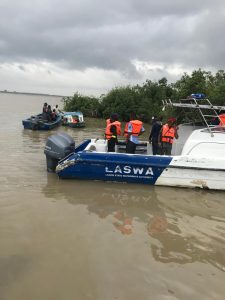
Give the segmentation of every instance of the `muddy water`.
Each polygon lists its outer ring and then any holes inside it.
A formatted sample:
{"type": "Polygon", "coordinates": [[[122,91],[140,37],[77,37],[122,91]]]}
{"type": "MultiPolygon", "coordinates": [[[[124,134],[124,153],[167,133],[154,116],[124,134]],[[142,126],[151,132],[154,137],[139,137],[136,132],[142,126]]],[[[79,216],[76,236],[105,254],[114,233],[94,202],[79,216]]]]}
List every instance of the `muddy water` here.
{"type": "Polygon", "coordinates": [[[49,300],[96,299],[100,300],[191,299],[224,299],[225,289],[225,198],[223,192],[210,192],[206,191],[99,182],[59,180],[55,174],[47,174],[43,150],[47,137],[54,132],[65,130],[79,142],[85,137],[102,137],[104,122],[95,120],[87,120],[87,127],[83,129],[69,129],[61,127],[51,132],[40,132],[24,130],[21,123],[22,119],[40,111],[45,101],[53,105],[60,102],[60,98],[20,95],[0,94],[0,171],[0,300],[49,300]]]}

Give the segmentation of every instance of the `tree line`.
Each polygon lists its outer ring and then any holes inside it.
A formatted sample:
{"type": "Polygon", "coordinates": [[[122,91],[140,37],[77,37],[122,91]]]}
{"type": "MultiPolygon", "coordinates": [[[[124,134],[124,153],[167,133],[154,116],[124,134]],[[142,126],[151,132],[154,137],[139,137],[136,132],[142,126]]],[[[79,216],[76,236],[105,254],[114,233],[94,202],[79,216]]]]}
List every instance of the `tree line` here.
{"type": "MultiPolygon", "coordinates": [[[[144,122],[150,122],[152,117],[161,115],[164,116],[171,113],[171,111],[162,112],[162,99],[170,99],[175,101],[180,99],[184,99],[193,93],[204,93],[213,104],[220,105],[225,105],[225,74],[224,70],[220,70],[213,74],[212,72],[199,69],[194,71],[193,71],[191,75],[184,73],[181,78],[174,83],[169,83],[165,77],[157,81],[146,80],[146,82],[141,85],[119,87],[115,87],[106,94],[104,94],[99,97],[93,97],[81,95],[77,92],[71,97],[63,97],[63,109],[66,111],[81,111],[86,117],[108,118],[113,113],[118,113],[121,121],[125,121],[127,116],[132,112],[136,112],[137,116],[144,122]]],[[[176,114],[175,110],[171,114],[176,114]]]]}

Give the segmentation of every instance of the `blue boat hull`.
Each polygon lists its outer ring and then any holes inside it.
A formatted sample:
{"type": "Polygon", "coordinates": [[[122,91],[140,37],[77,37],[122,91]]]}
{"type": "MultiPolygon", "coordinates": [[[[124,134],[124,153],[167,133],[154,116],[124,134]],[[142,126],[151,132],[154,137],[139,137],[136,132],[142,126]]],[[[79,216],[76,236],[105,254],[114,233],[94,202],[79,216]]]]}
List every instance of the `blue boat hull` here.
{"type": "MultiPolygon", "coordinates": [[[[107,152],[107,142],[102,139],[91,139],[85,141],[79,145],[68,155],[59,161],[55,161],[55,153],[60,152],[56,148],[68,137],[59,136],[57,141],[56,137],[50,140],[46,148],[51,156],[47,157],[49,162],[56,163],[54,169],[60,178],[71,179],[97,180],[110,181],[166,186],[198,188],[220,190],[224,190],[225,174],[225,160],[223,156],[224,144],[220,143],[220,147],[218,152],[218,157],[211,157],[210,143],[208,143],[209,152],[210,156],[202,156],[198,153],[193,155],[185,154],[175,156],[155,155],[150,154],[150,145],[145,142],[141,142],[137,145],[136,154],[132,154],[124,153],[124,142],[119,142],[116,147],[116,152],[107,152]]],[[[183,151],[189,151],[187,142],[183,151]]],[[[64,150],[70,149],[70,142],[64,150]]],[[[219,135],[218,140],[222,140],[223,136],[219,135]]],[[[197,130],[197,135],[203,131],[197,130]]],[[[190,143],[191,150],[194,144],[190,143]]],[[[201,148],[203,143],[198,143],[201,148]]]]}
{"type": "Polygon", "coordinates": [[[57,168],[57,173],[60,178],[75,179],[97,180],[110,181],[134,183],[138,183],[154,185],[156,181],[164,170],[168,167],[172,159],[173,158],[164,156],[164,157],[144,155],[131,155],[123,154],[87,152],[83,151],[71,155],[64,160],[60,162],[57,168]]]}
{"type": "Polygon", "coordinates": [[[42,119],[40,114],[36,116],[33,116],[29,118],[22,121],[22,123],[24,127],[24,129],[37,130],[50,130],[60,125],[61,123],[61,116],[58,116],[56,120],[52,122],[47,122],[47,121],[42,119]]]}

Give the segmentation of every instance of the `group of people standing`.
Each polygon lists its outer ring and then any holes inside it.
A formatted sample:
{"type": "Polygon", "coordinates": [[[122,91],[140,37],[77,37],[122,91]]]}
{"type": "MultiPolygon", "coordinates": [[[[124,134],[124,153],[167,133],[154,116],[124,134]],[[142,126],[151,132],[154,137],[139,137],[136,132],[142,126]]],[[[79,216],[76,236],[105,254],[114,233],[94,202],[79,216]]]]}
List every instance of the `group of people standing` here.
{"type": "Polygon", "coordinates": [[[48,105],[46,101],[43,106],[42,112],[43,118],[43,119],[48,121],[49,122],[55,121],[56,120],[59,113],[58,105],[56,105],[52,110],[51,105],[48,105]]]}
{"type": "Polygon", "coordinates": [[[162,121],[162,117],[154,118],[149,138],[149,141],[152,145],[152,151],[153,155],[171,155],[172,147],[174,140],[174,139],[178,139],[178,128],[176,124],[177,121],[176,118],[168,118],[167,123],[163,125],[162,121]]]}
{"type": "MultiPolygon", "coordinates": [[[[153,121],[151,131],[149,137],[149,141],[152,145],[152,151],[153,155],[171,155],[172,147],[174,139],[178,139],[178,128],[176,125],[176,118],[169,118],[166,124],[162,124],[162,117],[155,117],[153,121]]],[[[132,113],[126,123],[123,135],[125,137],[126,145],[126,153],[134,154],[136,150],[136,147],[139,142],[138,138],[145,130],[143,126],[143,122],[137,119],[135,113],[132,113]]],[[[118,142],[117,136],[121,134],[121,123],[118,119],[118,114],[112,114],[110,118],[106,120],[105,138],[107,139],[108,148],[108,152],[115,152],[115,146],[118,142]]]]}
{"type": "MultiPolygon", "coordinates": [[[[145,130],[143,126],[143,122],[137,119],[135,114],[133,112],[127,120],[123,134],[126,140],[126,153],[134,154],[138,143],[138,136],[140,136],[145,130]]],[[[118,142],[117,136],[122,134],[121,133],[121,124],[118,120],[118,114],[112,114],[110,118],[106,120],[105,138],[107,139],[108,143],[108,152],[115,152],[115,146],[118,142]]]]}

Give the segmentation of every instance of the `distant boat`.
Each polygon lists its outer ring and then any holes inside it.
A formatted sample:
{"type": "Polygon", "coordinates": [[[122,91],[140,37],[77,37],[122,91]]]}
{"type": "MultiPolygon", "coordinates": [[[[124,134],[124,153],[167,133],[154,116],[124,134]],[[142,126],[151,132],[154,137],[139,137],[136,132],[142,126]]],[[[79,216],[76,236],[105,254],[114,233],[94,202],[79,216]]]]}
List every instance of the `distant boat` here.
{"type": "Polygon", "coordinates": [[[47,120],[43,119],[43,115],[42,114],[38,114],[30,117],[22,121],[22,123],[24,127],[24,129],[37,130],[50,130],[60,125],[62,120],[62,119],[61,115],[57,116],[56,120],[48,122],[47,120]]]}
{"type": "Polygon", "coordinates": [[[63,115],[62,121],[62,125],[67,126],[74,128],[80,128],[85,127],[85,123],[84,118],[82,113],[78,111],[74,111],[76,112],[64,112],[63,115]]]}

